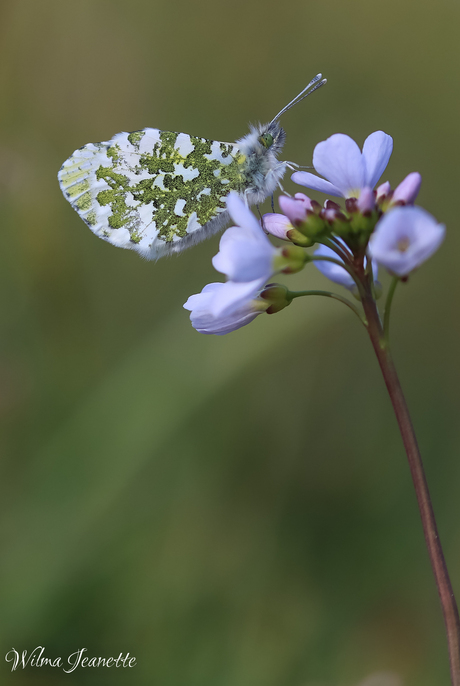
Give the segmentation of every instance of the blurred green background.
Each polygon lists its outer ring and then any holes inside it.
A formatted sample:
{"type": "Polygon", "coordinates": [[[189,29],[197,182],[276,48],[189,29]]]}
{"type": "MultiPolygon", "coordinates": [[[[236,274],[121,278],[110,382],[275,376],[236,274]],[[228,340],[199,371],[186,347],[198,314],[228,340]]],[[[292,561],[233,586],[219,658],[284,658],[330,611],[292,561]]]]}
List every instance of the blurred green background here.
{"type": "MultiPolygon", "coordinates": [[[[1,310],[0,389],[1,433],[0,682],[7,685],[304,686],[353,686],[377,670],[399,672],[407,686],[437,686],[450,683],[443,624],[401,441],[369,341],[351,313],[335,301],[307,299],[226,337],[203,337],[193,330],[181,303],[217,277],[210,260],[217,250],[218,236],[174,259],[151,263],[96,239],[62,197],[55,175],[63,161],[79,146],[150,125],[231,142],[246,133],[248,122],[267,121],[320,70],[330,80],[327,87],[285,115],[285,158],[309,165],[315,143],[340,130],[361,142],[373,130],[382,129],[394,137],[395,151],[385,176],[395,185],[410,171],[419,170],[425,179],[418,201],[448,226],[448,237],[440,252],[397,293],[392,327],[394,353],[417,429],[454,587],[460,595],[459,254],[458,210],[459,128],[459,4],[451,0],[351,0],[224,1],[220,0],[3,0],[0,5],[0,128],[1,310]],[[12,673],[3,656],[12,648],[30,650],[46,645],[46,657],[65,657],[85,646],[90,656],[135,655],[134,670],[26,668],[12,673]]],[[[312,267],[288,281],[304,288],[325,288],[326,282],[312,267]]]]}

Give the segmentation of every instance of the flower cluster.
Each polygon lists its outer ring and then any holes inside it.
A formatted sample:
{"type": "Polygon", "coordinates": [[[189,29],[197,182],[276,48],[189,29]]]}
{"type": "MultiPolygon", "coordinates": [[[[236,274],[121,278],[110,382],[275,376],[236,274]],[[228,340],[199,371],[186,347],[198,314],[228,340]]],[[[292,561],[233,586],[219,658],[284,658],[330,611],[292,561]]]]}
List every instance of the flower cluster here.
{"type": "Polygon", "coordinates": [[[274,300],[266,295],[274,289],[264,288],[268,280],[276,273],[282,271],[290,273],[302,268],[304,263],[304,252],[294,245],[284,249],[277,249],[271,244],[256,218],[236,193],[230,193],[227,200],[228,211],[236,225],[226,230],[220,241],[219,251],[212,261],[216,270],[226,275],[228,280],[224,283],[213,283],[205,286],[200,294],[192,295],[183,306],[191,312],[190,318],[193,326],[201,333],[222,335],[241,327],[253,320],[260,313],[272,310],[277,304],[279,310],[279,295],[274,296],[274,300]]]}
{"type": "Polygon", "coordinates": [[[261,312],[274,313],[289,305],[296,295],[280,284],[265,285],[275,274],[299,271],[310,261],[330,280],[352,291],[359,299],[366,290],[375,295],[375,281],[379,265],[385,268],[396,278],[405,278],[435,252],[444,238],[445,228],[423,209],[414,205],[421,183],[421,176],[416,172],[410,173],[393,191],[388,181],[375,188],[388,163],[393,147],[392,137],[378,130],[366,139],[362,152],[351,138],[343,134],[336,134],[316,146],[313,156],[313,166],[318,175],[298,170],[292,176],[293,181],[303,186],[344,200],[341,205],[329,199],[322,205],[302,193],[279,196],[280,213],[265,214],[261,225],[236,192],[228,195],[227,206],[234,225],[222,235],[218,254],[213,258],[213,266],[227,277],[227,282],[207,284],[201,293],[190,297],[184,307],[191,311],[191,324],[201,333],[222,335],[253,321],[261,312]],[[275,248],[268,239],[267,233],[286,242],[286,248],[275,248]],[[304,249],[318,245],[313,255],[304,249]]]}

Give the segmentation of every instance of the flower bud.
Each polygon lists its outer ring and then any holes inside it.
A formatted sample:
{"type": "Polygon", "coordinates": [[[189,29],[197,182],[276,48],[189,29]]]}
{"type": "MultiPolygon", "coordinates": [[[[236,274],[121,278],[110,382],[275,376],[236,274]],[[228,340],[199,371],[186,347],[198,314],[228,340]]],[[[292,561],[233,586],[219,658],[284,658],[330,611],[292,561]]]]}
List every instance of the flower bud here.
{"type": "Polygon", "coordinates": [[[391,191],[391,186],[389,182],[387,181],[379,186],[377,189],[377,201],[379,201],[387,196],[388,196],[391,191]]]}
{"type": "MultiPolygon", "coordinates": [[[[320,236],[329,231],[329,227],[325,220],[316,210],[315,206],[314,209],[307,211],[307,215],[305,220],[297,226],[298,230],[305,236],[315,243],[320,236]]],[[[320,209],[320,213],[322,208],[318,205],[320,209]]]]}
{"type": "Polygon", "coordinates": [[[339,204],[329,199],[327,199],[324,204],[324,208],[327,210],[334,210],[341,211],[342,208],[341,208],[339,204]]]}
{"type": "Polygon", "coordinates": [[[269,314],[273,314],[280,311],[291,304],[293,298],[289,298],[289,291],[287,287],[281,284],[268,284],[260,294],[261,299],[268,301],[269,305],[266,311],[269,314]]]}
{"type": "Polygon", "coordinates": [[[266,233],[268,233],[282,240],[290,240],[287,236],[287,234],[293,227],[290,221],[285,215],[276,213],[268,213],[263,215],[262,222],[262,227],[266,233]]]}
{"type": "Polygon", "coordinates": [[[295,228],[291,228],[291,229],[287,231],[286,235],[289,240],[296,245],[306,248],[314,245],[315,241],[311,239],[306,236],[299,230],[295,228]]]}
{"type": "Polygon", "coordinates": [[[307,196],[301,193],[299,193],[293,198],[286,196],[280,196],[278,200],[281,210],[285,214],[292,224],[296,226],[305,220],[307,215],[307,211],[312,209],[311,202],[307,196]]]}
{"type": "Polygon", "coordinates": [[[275,272],[291,273],[295,273],[301,270],[310,259],[309,255],[300,247],[293,245],[280,249],[273,262],[275,272]]]}
{"type": "Polygon", "coordinates": [[[347,212],[351,214],[358,211],[358,206],[357,202],[358,202],[356,198],[348,198],[345,200],[345,204],[347,212]]]}
{"type": "Polygon", "coordinates": [[[400,203],[412,206],[419,192],[422,180],[421,175],[417,172],[412,172],[396,187],[391,200],[391,204],[395,204],[400,203]]]}
{"type": "Polygon", "coordinates": [[[359,210],[363,215],[368,215],[374,210],[375,206],[375,199],[373,190],[369,186],[362,189],[357,205],[359,210]]]}

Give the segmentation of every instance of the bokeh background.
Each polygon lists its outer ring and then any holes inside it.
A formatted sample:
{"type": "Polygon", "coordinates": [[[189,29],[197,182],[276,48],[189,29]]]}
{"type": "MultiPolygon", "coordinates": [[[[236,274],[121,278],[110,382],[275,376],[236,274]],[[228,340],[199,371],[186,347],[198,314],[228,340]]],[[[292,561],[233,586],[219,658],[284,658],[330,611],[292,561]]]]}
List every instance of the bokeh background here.
{"type": "MultiPolygon", "coordinates": [[[[232,141],[246,134],[248,122],[267,121],[320,70],[329,78],[328,86],[285,115],[285,158],[309,165],[315,143],[340,130],[359,141],[380,128],[394,136],[395,150],[385,176],[395,185],[410,171],[419,170],[425,179],[418,201],[448,226],[448,238],[439,253],[397,292],[392,328],[394,353],[418,433],[454,587],[460,595],[460,424],[458,171],[460,163],[459,4],[453,0],[286,0],[196,0],[3,0],[0,5],[0,141],[1,313],[0,384],[1,437],[0,680],[4,685],[307,686],[355,686],[373,672],[399,673],[407,686],[437,686],[450,683],[443,625],[401,441],[370,344],[352,314],[335,301],[306,299],[226,337],[204,337],[193,330],[181,303],[217,277],[210,262],[218,247],[218,236],[175,258],[151,264],[95,238],[61,195],[55,176],[62,162],[80,145],[148,126],[232,141]],[[45,645],[47,658],[66,657],[84,646],[89,656],[135,655],[138,665],[132,670],[32,668],[12,672],[3,657],[10,649],[29,650],[45,645]]],[[[313,267],[290,279],[290,285],[324,288],[326,283],[313,267]]]]}

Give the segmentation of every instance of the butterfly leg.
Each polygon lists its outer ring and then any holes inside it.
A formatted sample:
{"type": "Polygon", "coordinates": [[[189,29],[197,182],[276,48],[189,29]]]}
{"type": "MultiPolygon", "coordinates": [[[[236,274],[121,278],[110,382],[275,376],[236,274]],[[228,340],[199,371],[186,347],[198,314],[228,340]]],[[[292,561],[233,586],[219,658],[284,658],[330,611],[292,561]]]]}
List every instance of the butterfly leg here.
{"type": "MultiPolygon", "coordinates": [[[[257,210],[259,214],[261,225],[262,228],[267,235],[269,233],[266,229],[265,227],[264,218],[260,211],[259,205],[257,205],[257,210]]],[[[273,196],[272,197],[273,199],[273,196]]]]}
{"type": "Polygon", "coordinates": [[[272,213],[275,213],[274,200],[274,196],[272,193],[271,198],[271,205],[272,213]]]}
{"type": "Polygon", "coordinates": [[[286,191],[285,191],[280,181],[278,181],[278,186],[282,193],[283,193],[289,197],[293,197],[286,191]]]}
{"type": "Polygon", "coordinates": [[[283,163],[289,168],[289,169],[294,171],[297,169],[313,169],[313,165],[300,165],[291,161],[287,161],[283,163]]]}

